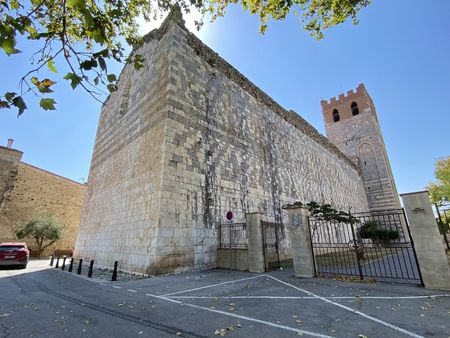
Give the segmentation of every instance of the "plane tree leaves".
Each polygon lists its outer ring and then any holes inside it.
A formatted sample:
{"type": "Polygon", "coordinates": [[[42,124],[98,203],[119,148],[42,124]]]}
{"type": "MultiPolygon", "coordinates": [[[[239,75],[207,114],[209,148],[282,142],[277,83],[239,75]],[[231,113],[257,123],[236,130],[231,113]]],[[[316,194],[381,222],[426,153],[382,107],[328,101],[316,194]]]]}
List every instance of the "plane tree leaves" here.
{"type": "Polygon", "coordinates": [[[117,90],[117,76],[108,72],[108,62],[131,63],[137,71],[144,67],[144,57],[135,53],[128,57],[124,55],[124,43],[134,46],[139,46],[143,40],[138,34],[138,20],[141,16],[148,21],[160,17],[175,6],[187,14],[193,6],[203,14],[203,18],[195,24],[200,28],[206,15],[213,20],[225,14],[229,4],[240,5],[251,14],[259,17],[261,34],[267,30],[270,20],[282,20],[291,12],[297,15],[305,28],[314,37],[319,39],[323,38],[323,31],[350,18],[356,24],[358,11],[370,4],[372,0],[291,0],[287,1],[273,0],[167,0],[152,1],[148,0],[57,0],[0,0],[0,57],[6,56],[11,58],[22,51],[28,53],[34,61],[19,79],[20,93],[8,99],[6,93],[0,96],[0,109],[17,108],[20,116],[27,108],[24,97],[31,92],[41,98],[40,107],[45,110],[55,109],[55,101],[45,96],[52,93],[51,86],[55,83],[55,79],[38,80],[38,72],[45,66],[55,76],[62,76],[73,89],[80,87],[93,97],[99,101],[110,92],[117,90]],[[37,50],[29,51],[21,47],[26,39],[35,41],[38,45],[37,50]],[[66,76],[59,75],[55,62],[66,76]]]}
{"type": "Polygon", "coordinates": [[[50,98],[45,98],[40,100],[40,107],[41,107],[45,110],[55,110],[55,103],[56,103],[54,99],[50,98]]]}

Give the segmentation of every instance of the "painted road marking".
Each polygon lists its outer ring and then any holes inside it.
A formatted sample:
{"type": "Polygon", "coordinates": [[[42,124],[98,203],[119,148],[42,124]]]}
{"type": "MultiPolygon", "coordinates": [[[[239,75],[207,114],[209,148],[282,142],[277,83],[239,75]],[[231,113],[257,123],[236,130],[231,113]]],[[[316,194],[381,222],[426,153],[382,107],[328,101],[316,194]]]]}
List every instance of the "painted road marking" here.
{"type": "MultiPolygon", "coordinates": [[[[304,299],[321,300],[316,296],[167,296],[167,298],[182,299],[270,299],[285,299],[289,300],[304,299]]],[[[436,294],[438,295],[418,296],[355,296],[326,296],[320,297],[326,299],[351,299],[355,300],[360,299],[390,299],[394,300],[403,299],[432,299],[442,297],[450,297],[450,294],[436,294]]]]}
{"type": "Polygon", "coordinates": [[[126,290],[133,293],[137,293],[138,291],[131,289],[126,290]]]}
{"type": "Polygon", "coordinates": [[[112,286],[112,287],[117,289],[121,289],[121,287],[119,286],[112,286]]]}
{"type": "Polygon", "coordinates": [[[319,296],[309,291],[300,288],[294,285],[290,284],[270,275],[266,275],[269,277],[283,284],[291,287],[301,292],[317,297],[317,298],[341,308],[356,314],[365,318],[371,320],[400,332],[415,338],[426,338],[419,335],[401,328],[372,316],[366,314],[357,310],[348,307],[338,303],[334,302],[329,299],[319,296]]]}
{"type": "Polygon", "coordinates": [[[318,333],[297,328],[279,324],[258,319],[241,315],[234,314],[219,310],[209,308],[193,304],[187,303],[173,299],[163,296],[154,295],[150,294],[145,295],[164,300],[185,306],[203,310],[210,312],[216,313],[231,317],[253,322],[273,327],[286,330],[297,333],[311,335],[309,336],[324,338],[332,338],[331,336],[325,335],[318,333]]]}
{"type": "Polygon", "coordinates": [[[242,281],[249,280],[262,277],[268,277],[264,275],[258,275],[256,276],[255,276],[239,279],[225,282],[208,285],[191,289],[180,291],[166,294],[162,295],[165,297],[174,295],[188,292],[193,291],[209,288],[228,284],[242,281]]]}

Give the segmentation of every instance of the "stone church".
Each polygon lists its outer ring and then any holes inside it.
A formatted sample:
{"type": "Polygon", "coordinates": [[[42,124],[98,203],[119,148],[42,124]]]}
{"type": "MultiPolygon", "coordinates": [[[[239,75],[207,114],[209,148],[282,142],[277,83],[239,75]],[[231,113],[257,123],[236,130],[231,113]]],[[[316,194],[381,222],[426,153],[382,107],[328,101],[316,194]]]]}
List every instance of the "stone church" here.
{"type": "Polygon", "coordinates": [[[263,212],[269,220],[281,221],[286,220],[280,206],[294,201],[330,203],[336,208],[357,211],[396,206],[398,201],[373,103],[362,84],[356,91],[322,103],[328,138],[323,136],[299,115],[282,107],[185,28],[180,11],[173,10],[161,27],[145,35],[145,43],[134,51],[145,58],[144,68],[138,71],[128,64],[123,70],[118,81],[119,90],[110,95],[102,108],[90,170],[88,189],[85,198],[75,250],[76,258],[94,259],[97,265],[110,266],[117,259],[122,269],[141,273],[158,274],[196,268],[215,267],[219,225],[225,222],[226,211],[233,210],[235,222],[245,222],[246,212],[263,212]]]}

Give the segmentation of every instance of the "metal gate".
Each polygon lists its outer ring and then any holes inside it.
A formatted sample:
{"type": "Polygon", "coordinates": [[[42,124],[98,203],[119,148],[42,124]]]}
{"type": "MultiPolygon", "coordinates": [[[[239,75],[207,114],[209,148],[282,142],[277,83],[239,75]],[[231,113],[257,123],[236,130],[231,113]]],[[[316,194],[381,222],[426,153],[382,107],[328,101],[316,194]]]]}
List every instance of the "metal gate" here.
{"type": "Polygon", "coordinates": [[[263,247],[263,251],[265,266],[265,270],[267,271],[271,269],[280,267],[280,234],[283,223],[278,223],[261,221],[262,237],[263,247]]]}
{"type": "Polygon", "coordinates": [[[403,209],[396,209],[356,214],[352,216],[353,221],[346,223],[314,218],[309,218],[311,240],[315,263],[316,275],[335,275],[358,276],[361,280],[366,279],[381,281],[412,284],[423,285],[415,251],[405,214],[403,209]]]}

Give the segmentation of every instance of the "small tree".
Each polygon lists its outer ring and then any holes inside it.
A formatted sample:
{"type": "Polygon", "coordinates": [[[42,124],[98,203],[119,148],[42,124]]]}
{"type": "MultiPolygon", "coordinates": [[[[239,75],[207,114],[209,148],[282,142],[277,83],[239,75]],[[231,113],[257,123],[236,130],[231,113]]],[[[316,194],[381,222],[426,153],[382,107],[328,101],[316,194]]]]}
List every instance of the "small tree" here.
{"type": "Polygon", "coordinates": [[[53,215],[38,211],[29,220],[24,222],[19,229],[16,230],[16,234],[19,239],[22,239],[27,237],[33,239],[37,246],[37,252],[39,259],[41,256],[43,251],[62,237],[65,227],[64,223],[53,215]]]}
{"type": "Polygon", "coordinates": [[[436,182],[433,182],[428,185],[428,189],[430,193],[430,196],[432,203],[436,203],[439,207],[440,206],[446,203],[450,202],[450,156],[446,157],[448,158],[437,160],[435,164],[435,170],[434,174],[436,178],[436,182]]]}

